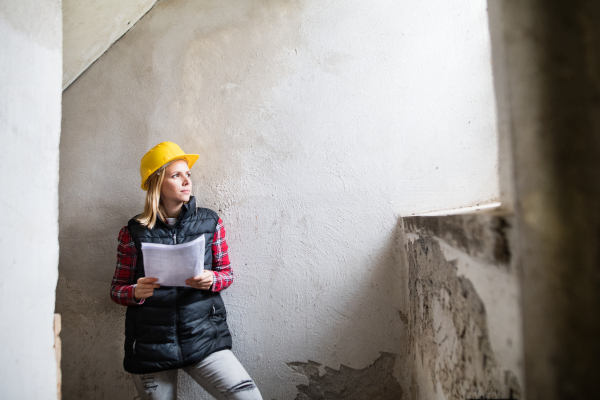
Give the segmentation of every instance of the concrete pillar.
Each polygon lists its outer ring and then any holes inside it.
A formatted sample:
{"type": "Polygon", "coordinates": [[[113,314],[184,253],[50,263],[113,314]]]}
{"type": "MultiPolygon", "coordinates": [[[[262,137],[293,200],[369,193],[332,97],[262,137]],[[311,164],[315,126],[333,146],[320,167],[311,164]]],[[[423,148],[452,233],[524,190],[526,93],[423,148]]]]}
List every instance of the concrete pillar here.
{"type": "Polygon", "coordinates": [[[600,60],[600,2],[592,0],[506,0],[489,2],[489,10],[500,126],[501,172],[503,200],[515,211],[518,240],[512,248],[522,269],[526,393],[528,399],[588,399],[597,397],[597,379],[600,374],[600,60]]]}
{"type": "Polygon", "coordinates": [[[0,213],[2,219],[0,233],[0,399],[23,399],[56,400],[58,367],[55,357],[54,313],[59,251],[58,234],[58,214],[59,148],[61,125],[62,27],[61,0],[0,1],[0,171],[0,213]]]}

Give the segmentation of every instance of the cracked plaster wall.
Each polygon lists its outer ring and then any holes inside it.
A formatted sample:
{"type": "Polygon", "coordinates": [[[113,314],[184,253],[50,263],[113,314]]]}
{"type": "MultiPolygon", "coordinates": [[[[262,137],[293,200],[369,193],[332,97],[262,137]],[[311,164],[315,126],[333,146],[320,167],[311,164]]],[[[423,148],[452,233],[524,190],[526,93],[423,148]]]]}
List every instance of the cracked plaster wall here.
{"type": "Polygon", "coordinates": [[[404,325],[401,356],[407,368],[403,381],[409,392],[410,400],[496,398],[522,398],[523,370],[522,329],[519,287],[516,268],[511,262],[509,249],[510,223],[505,217],[484,214],[433,217],[409,217],[403,219],[403,234],[408,268],[406,272],[408,276],[403,319],[404,325]]]}
{"type": "MultiPolygon", "coordinates": [[[[317,363],[333,370],[370,372],[384,354],[398,354],[401,337],[401,273],[396,236],[398,214],[464,206],[493,201],[497,198],[495,122],[485,3],[462,0],[424,2],[365,1],[212,1],[166,0],[160,2],[63,92],[63,130],[61,143],[60,276],[57,291],[57,308],[63,317],[63,383],[65,399],[134,398],[132,379],[122,369],[124,308],[111,302],[108,293],[116,259],[117,233],[129,218],[141,211],[144,193],[139,188],[139,160],[154,144],[169,139],[202,156],[191,171],[198,203],[218,211],[225,223],[236,282],[224,293],[236,353],[268,399],[291,399],[301,394],[299,387],[311,387],[310,378],[294,369],[288,363],[317,363]]],[[[384,359],[391,385],[404,373],[398,357],[384,359]]],[[[203,396],[187,376],[181,374],[180,397],[203,396]]]]}

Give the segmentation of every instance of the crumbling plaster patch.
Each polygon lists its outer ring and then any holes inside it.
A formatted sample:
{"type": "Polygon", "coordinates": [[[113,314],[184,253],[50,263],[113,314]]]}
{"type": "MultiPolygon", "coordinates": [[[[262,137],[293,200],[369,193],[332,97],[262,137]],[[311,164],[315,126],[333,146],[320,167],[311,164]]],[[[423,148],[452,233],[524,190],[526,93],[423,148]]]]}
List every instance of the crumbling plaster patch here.
{"type": "Polygon", "coordinates": [[[401,400],[403,396],[402,388],[394,376],[395,354],[382,352],[379,358],[363,369],[355,369],[341,364],[338,371],[310,360],[306,362],[291,362],[286,364],[295,372],[307,377],[309,381],[308,385],[297,385],[298,393],[294,400],[336,400],[341,399],[364,400],[401,400]]]}
{"type": "Polygon", "coordinates": [[[495,265],[472,257],[442,240],[436,238],[446,259],[453,262],[457,269],[458,275],[466,278],[471,282],[485,306],[490,343],[499,365],[514,372],[521,380],[523,377],[523,353],[521,309],[520,305],[521,297],[518,277],[516,272],[508,273],[505,268],[499,268],[495,265]]]}
{"type": "Polygon", "coordinates": [[[454,215],[435,218],[429,217],[408,217],[404,219],[407,230],[417,234],[439,237],[453,247],[462,251],[473,257],[479,258],[500,267],[510,267],[510,250],[508,245],[507,230],[509,226],[507,219],[500,216],[492,215],[487,213],[454,215]]]}
{"type": "MultiPolygon", "coordinates": [[[[409,304],[407,334],[407,365],[411,365],[411,399],[440,398],[440,388],[445,399],[459,399],[483,397],[495,398],[512,396],[518,399],[521,394],[522,370],[520,342],[520,325],[518,310],[518,282],[507,272],[508,268],[499,268],[483,259],[491,259],[497,246],[473,242],[470,234],[474,232],[495,242],[493,230],[499,225],[490,223],[486,216],[460,216],[451,221],[421,221],[409,218],[404,221],[411,231],[405,233],[406,246],[409,274],[409,304]],[[445,237],[457,236],[467,239],[454,246],[426,233],[426,226],[455,227],[445,237]],[[506,326],[495,324],[494,328],[500,330],[502,334],[494,336],[489,327],[488,319],[505,322],[506,326]],[[474,278],[479,289],[486,293],[483,301],[470,278],[474,278]],[[464,229],[461,233],[459,227],[477,224],[481,226],[475,230],[464,229]],[[481,259],[470,254],[481,254],[481,248],[488,249],[487,255],[481,259]],[[469,243],[475,243],[475,249],[469,251],[469,243]],[[493,314],[491,319],[488,315],[488,304],[493,314]],[[493,347],[491,336],[496,339],[493,347]],[[506,309],[510,312],[507,318],[506,309]]],[[[450,217],[428,217],[437,220],[450,217]]],[[[436,232],[444,236],[444,229],[436,232]]]]}

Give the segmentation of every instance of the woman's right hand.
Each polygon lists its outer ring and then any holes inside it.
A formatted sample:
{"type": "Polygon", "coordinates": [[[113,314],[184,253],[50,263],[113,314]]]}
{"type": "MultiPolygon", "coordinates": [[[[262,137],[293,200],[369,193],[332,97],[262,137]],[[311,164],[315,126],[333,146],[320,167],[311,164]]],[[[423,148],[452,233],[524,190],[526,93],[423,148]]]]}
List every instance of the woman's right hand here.
{"type": "Polygon", "coordinates": [[[135,300],[138,301],[145,299],[153,295],[154,289],[159,288],[161,284],[157,284],[158,278],[147,277],[139,278],[135,287],[134,294],[135,300]]]}

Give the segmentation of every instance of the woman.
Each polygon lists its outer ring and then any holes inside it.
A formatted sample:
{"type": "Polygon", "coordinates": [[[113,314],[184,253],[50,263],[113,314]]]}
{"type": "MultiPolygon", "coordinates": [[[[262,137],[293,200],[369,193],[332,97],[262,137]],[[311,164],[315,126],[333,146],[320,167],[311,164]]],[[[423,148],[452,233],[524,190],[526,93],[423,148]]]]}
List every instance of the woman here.
{"type": "Polygon", "coordinates": [[[191,194],[192,184],[189,170],[200,156],[186,153],[175,143],[163,142],[151,149],[141,160],[141,187],[147,194],[143,213],[131,219],[119,232],[118,261],[111,287],[111,298],[117,303],[128,307],[126,315],[124,369],[131,373],[141,399],[176,400],[177,371],[180,367],[216,399],[262,399],[257,387],[231,351],[232,341],[226,321],[225,306],[219,292],[231,285],[233,276],[230,266],[222,221],[214,211],[196,207],[195,199],[191,194]],[[203,235],[205,239],[204,270],[200,275],[187,279],[185,287],[161,287],[157,278],[145,276],[142,243],[179,244],[197,239],[203,235]]]}

